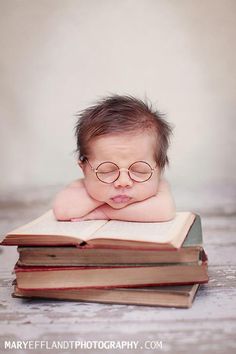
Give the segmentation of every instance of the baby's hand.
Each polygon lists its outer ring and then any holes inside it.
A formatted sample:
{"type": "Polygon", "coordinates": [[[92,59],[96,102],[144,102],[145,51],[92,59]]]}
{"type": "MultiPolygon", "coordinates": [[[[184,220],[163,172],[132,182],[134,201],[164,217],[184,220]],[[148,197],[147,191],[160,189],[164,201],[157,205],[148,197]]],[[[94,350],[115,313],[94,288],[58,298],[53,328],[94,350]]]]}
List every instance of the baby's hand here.
{"type": "Polygon", "coordinates": [[[71,221],[74,222],[80,221],[97,220],[109,220],[109,219],[105,213],[98,207],[86,215],[80,218],[72,218],[71,221]]]}

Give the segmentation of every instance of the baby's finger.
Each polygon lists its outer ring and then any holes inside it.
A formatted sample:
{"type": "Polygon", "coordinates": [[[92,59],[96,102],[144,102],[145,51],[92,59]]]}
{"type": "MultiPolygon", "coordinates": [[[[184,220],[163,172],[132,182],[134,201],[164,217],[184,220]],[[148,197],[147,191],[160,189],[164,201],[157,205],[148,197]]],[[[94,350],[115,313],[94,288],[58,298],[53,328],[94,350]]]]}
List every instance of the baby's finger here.
{"type": "Polygon", "coordinates": [[[82,218],[73,218],[72,217],[71,222],[76,222],[83,221],[86,219],[82,218]]]}

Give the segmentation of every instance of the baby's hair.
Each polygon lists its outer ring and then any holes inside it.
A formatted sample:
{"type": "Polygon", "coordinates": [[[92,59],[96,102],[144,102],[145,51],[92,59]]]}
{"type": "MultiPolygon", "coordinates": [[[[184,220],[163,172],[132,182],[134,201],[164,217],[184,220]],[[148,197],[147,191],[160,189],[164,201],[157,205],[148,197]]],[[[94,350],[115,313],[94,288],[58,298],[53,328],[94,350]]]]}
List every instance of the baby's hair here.
{"type": "Polygon", "coordinates": [[[169,162],[167,151],[169,146],[172,129],[171,125],[164,119],[164,115],[156,110],[153,109],[150,103],[141,100],[129,95],[112,95],[99,100],[96,104],[85,109],[76,114],[78,120],[75,127],[75,135],[77,143],[77,147],[76,152],[80,161],[83,162],[89,154],[89,144],[94,138],[113,134],[117,134],[145,132],[145,131],[154,133],[156,136],[157,145],[156,143],[155,155],[156,163],[162,171],[169,162]]]}

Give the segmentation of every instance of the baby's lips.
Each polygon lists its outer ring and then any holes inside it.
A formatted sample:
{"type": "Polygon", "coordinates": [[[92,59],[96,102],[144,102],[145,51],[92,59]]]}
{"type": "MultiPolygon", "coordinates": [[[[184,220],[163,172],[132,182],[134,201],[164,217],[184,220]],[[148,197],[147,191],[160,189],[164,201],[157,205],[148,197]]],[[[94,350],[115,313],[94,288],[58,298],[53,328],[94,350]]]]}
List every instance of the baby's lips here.
{"type": "Polygon", "coordinates": [[[128,202],[131,198],[131,197],[124,195],[119,195],[117,196],[116,196],[112,198],[111,198],[113,202],[117,203],[121,203],[128,202]]]}

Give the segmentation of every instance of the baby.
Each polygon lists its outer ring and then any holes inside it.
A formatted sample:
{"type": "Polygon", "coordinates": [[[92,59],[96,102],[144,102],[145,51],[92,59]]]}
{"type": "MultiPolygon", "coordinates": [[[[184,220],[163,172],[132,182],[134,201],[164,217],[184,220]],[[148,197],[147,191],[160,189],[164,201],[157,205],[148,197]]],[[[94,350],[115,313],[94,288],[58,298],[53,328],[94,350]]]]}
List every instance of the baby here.
{"type": "Polygon", "coordinates": [[[158,112],[152,110],[146,103],[131,96],[112,95],[101,100],[97,104],[86,109],[79,114],[75,130],[77,142],[78,163],[83,172],[84,177],[76,180],[70,184],[56,196],[53,206],[54,214],[57,220],[68,220],[77,221],[97,219],[110,219],[143,222],[155,222],[171,220],[175,215],[175,205],[168,182],[163,176],[165,166],[168,165],[167,151],[169,146],[169,138],[172,131],[170,125],[162,118],[158,112]]]}

